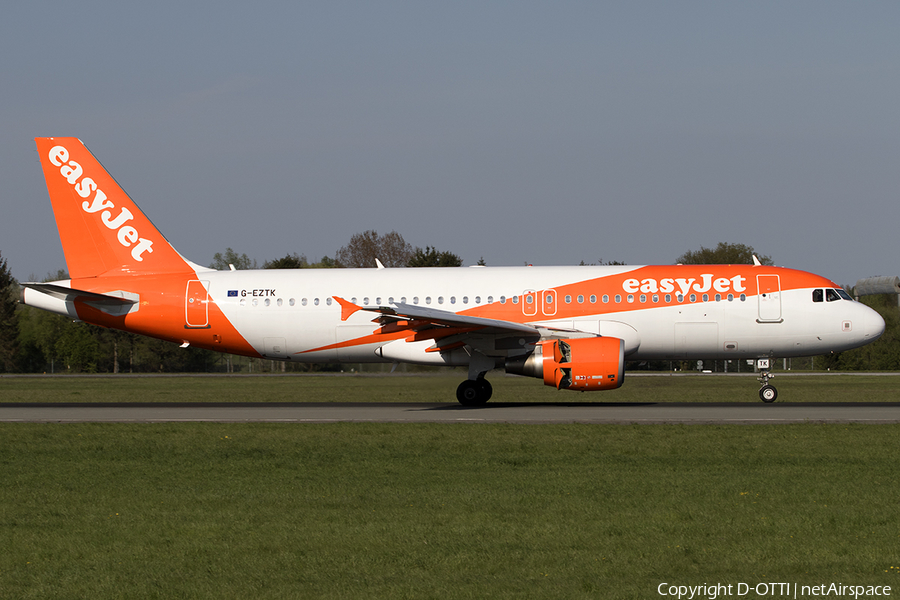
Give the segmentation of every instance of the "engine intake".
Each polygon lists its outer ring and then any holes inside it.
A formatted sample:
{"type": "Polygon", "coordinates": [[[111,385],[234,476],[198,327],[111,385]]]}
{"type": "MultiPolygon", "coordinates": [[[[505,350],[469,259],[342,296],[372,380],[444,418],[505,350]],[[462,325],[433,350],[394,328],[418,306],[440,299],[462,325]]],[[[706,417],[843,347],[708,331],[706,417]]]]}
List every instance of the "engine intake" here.
{"type": "Polygon", "coordinates": [[[597,337],[546,341],[536,344],[534,352],[526,357],[507,360],[505,372],[521,375],[542,378],[545,384],[556,388],[583,391],[614,389],[622,385],[624,378],[624,340],[612,337],[597,337]]]}

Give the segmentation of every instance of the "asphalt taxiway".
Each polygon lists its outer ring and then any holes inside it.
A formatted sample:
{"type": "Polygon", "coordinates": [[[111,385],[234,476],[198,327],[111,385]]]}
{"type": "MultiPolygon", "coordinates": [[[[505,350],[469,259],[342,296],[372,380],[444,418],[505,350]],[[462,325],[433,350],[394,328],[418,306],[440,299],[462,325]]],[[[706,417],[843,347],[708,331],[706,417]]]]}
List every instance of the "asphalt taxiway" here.
{"type": "Polygon", "coordinates": [[[425,423],[511,423],[530,424],[557,423],[636,424],[726,424],[832,423],[900,423],[900,403],[555,403],[551,404],[491,403],[481,407],[464,407],[455,403],[186,403],[119,404],[95,403],[0,404],[0,422],[38,422],[49,423],[104,422],[155,423],[166,422],[245,422],[321,423],[338,422],[425,423]]]}

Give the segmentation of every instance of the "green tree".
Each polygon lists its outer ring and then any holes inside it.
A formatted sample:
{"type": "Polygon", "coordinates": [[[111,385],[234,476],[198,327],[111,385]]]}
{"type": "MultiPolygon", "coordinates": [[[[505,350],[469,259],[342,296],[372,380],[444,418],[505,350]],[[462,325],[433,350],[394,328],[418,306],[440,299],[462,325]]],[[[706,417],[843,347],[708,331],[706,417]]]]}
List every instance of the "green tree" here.
{"type": "Polygon", "coordinates": [[[336,260],[327,256],[323,256],[319,262],[310,264],[309,267],[312,268],[340,268],[341,266],[336,260]]]}
{"type": "Polygon", "coordinates": [[[216,253],[213,257],[213,261],[209,266],[214,269],[219,270],[229,270],[232,264],[236,270],[243,270],[256,269],[257,265],[256,260],[251,260],[245,253],[238,255],[232,248],[228,247],[224,253],[216,253]]]}
{"type": "Polygon", "coordinates": [[[756,255],[760,262],[765,265],[773,265],[772,259],[768,256],[758,254],[751,246],[719,242],[716,248],[712,249],[701,246],[700,250],[694,251],[687,251],[676,259],[676,264],[753,264],[753,256],[756,255]]]}
{"type": "Polygon", "coordinates": [[[18,284],[9,271],[6,259],[0,255],[0,369],[8,373],[15,369],[15,362],[18,350],[18,343],[19,329],[18,325],[17,300],[19,289],[18,284]]]}
{"type": "Polygon", "coordinates": [[[66,371],[75,372],[95,373],[101,370],[100,365],[101,357],[99,336],[94,335],[98,327],[83,323],[67,323],[71,326],[62,328],[59,336],[54,343],[55,355],[59,357],[66,371]]]}
{"type": "Polygon", "coordinates": [[[263,269],[288,269],[311,268],[337,268],[341,266],[333,259],[327,256],[323,256],[319,262],[309,263],[305,255],[293,253],[285,255],[285,257],[268,261],[263,264],[263,269]]]}
{"type": "Polygon", "coordinates": [[[275,259],[271,261],[266,261],[263,265],[263,269],[292,269],[307,268],[310,266],[305,255],[298,255],[294,253],[292,254],[286,254],[284,258],[275,259]]]}
{"type": "Polygon", "coordinates": [[[377,266],[376,259],[380,261],[385,267],[403,267],[407,265],[413,253],[411,245],[405,241],[401,235],[395,231],[393,231],[380,237],[375,230],[370,230],[360,233],[354,234],[349,243],[338,250],[335,258],[337,263],[344,267],[355,268],[373,268],[377,266]]]}
{"type": "Polygon", "coordinates": [[[424,249],[416,247],[406,266],[411,267],[458,267],[462,266],[463,262],[462,258],[449,251],[439,252],[433,247],[428,246],[424,249]]]}
{"type": "MultiPolygon", "coordinates": [[[[20,306],[17,315],[19,327],[18,339],[19,349],[19,370],[26,372],[54,372],[58,370],[65,370],[58,355],[56,343],[67,328],[76,326],[70,318],[28,306],[20,306]]],[[[66,269],[60,269],[53,273],[48,273],[41,282],[65,280],[69,278],[66,269]]]]}

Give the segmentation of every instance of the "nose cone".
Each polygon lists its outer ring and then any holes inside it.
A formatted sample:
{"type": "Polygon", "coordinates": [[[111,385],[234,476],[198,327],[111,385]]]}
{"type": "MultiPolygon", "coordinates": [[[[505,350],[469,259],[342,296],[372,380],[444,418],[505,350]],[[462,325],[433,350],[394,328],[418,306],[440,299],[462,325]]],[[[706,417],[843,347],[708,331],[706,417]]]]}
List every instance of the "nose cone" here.
{"type": "Polygon", "coordinates": [[[864,343],[868,344],[878,339],[885,332],[885,321],[877,311],[865,305],[860,306],[866,310],[862,316],[862,331],[864,338],[864,343]]]}

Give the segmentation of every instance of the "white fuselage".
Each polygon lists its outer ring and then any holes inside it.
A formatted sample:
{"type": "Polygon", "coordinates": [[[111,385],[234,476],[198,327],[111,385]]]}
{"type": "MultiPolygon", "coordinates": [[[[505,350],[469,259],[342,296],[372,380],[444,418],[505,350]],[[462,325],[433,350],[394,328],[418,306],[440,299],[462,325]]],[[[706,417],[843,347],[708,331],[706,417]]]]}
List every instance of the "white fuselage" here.
{"type": "MultiPolygon", "coordinates": [[[[768,308],[759,294],[719,293],[711,289],[706,302],[698,292],[693,303],[677,286],[667,302],[665,293],[630,294],[603,284],[610,276],[630,273],[639,267],[582,267],[370,269],[325,269],[321,270],[198,272],[198,277],[207,284],[209,294],[239,332],[263,355],[309,362],[359,361],[388,361],[375,351],[389,341],[365,340],[377,327],[370,312],[358,311],[343,322],[336,296],[362,307],[403,303],[457,313],[504,319],[549,328],[624,338],[626,353],[630,360],[698,358],[784,357],[813,355],[852,348],[873,340],[883,329],[883,321],[872,309],[851,300],[813,303],[810,288],[779,290],[776,307],[768,308]],[[567,286],[581,286],[576,295],[559,291],[567,286]],[[280,340],[278,353],[273,351],[273,340],[280,340]]],[[[406,358],[429,364],[459,364],[440,353],[413,352],[406,358]]]]}

